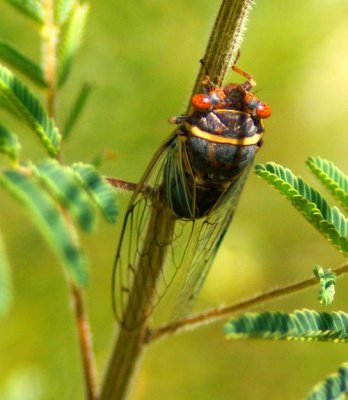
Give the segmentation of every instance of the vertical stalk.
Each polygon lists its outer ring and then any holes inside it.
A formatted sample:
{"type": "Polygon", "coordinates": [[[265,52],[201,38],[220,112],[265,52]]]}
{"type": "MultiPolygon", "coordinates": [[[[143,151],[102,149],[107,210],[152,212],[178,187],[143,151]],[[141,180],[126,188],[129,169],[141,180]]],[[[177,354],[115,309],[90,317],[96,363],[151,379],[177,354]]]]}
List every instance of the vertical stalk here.
{"type": "Polygon", "coordinates": [[[140,258],[125,313],[125,324],[128,326],[135,317],[135,321],[145,321],[139,326],[132,330],[127,330],[121,326],[110,360],[100,398],[102,400],[109,400],[114,399],[121,400],[126,398],[129,392],[131,383],[137,369],[143,350],[148,324],[147,315],[152,303],[153,295],[155,294],[157,282],[162,270],[165,259],[165,252],[163,247],[159,245],[158,240],[161,243],[170,243],[174,231],[175,219],[170,209],[163,202],[159,201],[154,206],[152,210],[147,228],[146,237],[142,254],[149,254],[140,258]]]}
{"type": "MultiPolygon", "coordinates": [[[[73,307],[77,331],[83,366],[86,396],[86,400],[97,400],[97,386],[96,371],[88,318],[83,293],[83,291],[78,287],[68,278],[71,297],[73,302],[73,307]]],[[[56,118],[57,86],[57,47],[59,35],[59,27],[56,25],[54,12],[55,0],[43,0],[45,16],[44,24],[42,32],[43,60],[43,67],[46,80],[48,84],[46,92],[46,105],[48,113],[51,118],[56,118]]],[[[69,227],[72,239],[78,240],[74,226],[69,215],[62,208],[62,213],[69,227]]],[[[57,155],[57,159],[61,159],[61,155],[57,155]]]]}
{"type": "Polygon", "coordinates": [[[48,83],[48,87],[46,91],[46,102],[49,115],[54,119],[56,115],[56,103],[57,59],[57,55],[58,29],[55,23],[54,16],[54,0],[43,0],[43,4],[45,13],[45,20],[42,34],[43,38],[43,62],[45,78],[48,83]]]}
{"type": "MultiPolygon", "coordinates": [[[[134,315],[134,312],[138,313],[136,317],[141,317],[141,313],[146,313],[152,297],[156,288],[156,283],[164,264],[164,254],[156,243],[167,243],[171,241],[175,223],[171,210],[167,209],[164,204],[159,202],[153,209],[147,229],[145,244],[146,253],[150,255],[151,263],[141,257],[137,266],[137,272],[132,286],[125,317],[134,315]],[[156,234],[157,241],[153,240],[156,234]]],[[[211,34],[204,58],[204,64],[213,80],[217,85],[221,85],[229,64],[238,53],[242,40],[243,33],[246,28],[247,17],[254,0],[223,0],[213,29],[211,34]]],[[[143,351],[146,340],[148,322],[145,317],[145,322],[135,330],[128,331],[121,327],[110,359],[101,393],[101,400],[124,400],[129,392],[130,384],[143,351]]],[[[206,71],[202,66],[194,86],[193,93],[197,93],[202,90],[201,83],[206,71]]],[[[191,111],[190,104],[187,110],[188,115],[191,111]]]]}

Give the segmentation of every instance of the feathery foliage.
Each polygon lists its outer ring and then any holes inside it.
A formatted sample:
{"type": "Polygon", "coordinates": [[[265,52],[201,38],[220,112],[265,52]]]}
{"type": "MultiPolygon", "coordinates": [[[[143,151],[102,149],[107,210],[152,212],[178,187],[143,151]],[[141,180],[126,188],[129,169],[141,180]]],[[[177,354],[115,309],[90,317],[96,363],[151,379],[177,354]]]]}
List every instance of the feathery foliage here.
{"type": "Polygon", "coordinates": [[[20,72],[35,83],[41,87],[46,87],[47,83],[44,77],[44,75],[41,67],[31,60],[22,54],[9,44],[4,42],[0,42],[0,59],[19,72],[20,72]]]}
{"type": "Polygon", "coordinates": [[[55,156],[58,155],[61,137],[53,119],[49,117],[47,113],[43,108],[38,100],[21,81],[20,81],[6,68],[0,65],[0,95],[10,108],[13,108],[17,114],[21,116],[34,131],[37,135],[51,156],[55,156]]]}
{"type": "Polygon", "coordinates": [[[31,169],[37,179],[45,188],[49,193],[63,208],[67,210],[82,229],[90,232],[95,226],[95,213],[93,208],[93,204],[85,190],[81,186],[79,182],[71,168],[63,166],[54,160],[48,160],[42,163],[41,163],[36,166],[32,165],[31,169]]]}
{"type": "Polygon", "coordinates": [[[320,284],[320,288],[318,298],[321,303],[328,305],[332,303],[334,299],[335,294],[336,278],[336,274],[329,269],[325,270],[320,266],[314,266],[313,272],[318,279],[320,284]]]}
{"type": "Polygon", "coordinates": [[[0,123],[0,153],[4,154],[7,156],[12,160],[16,162],[18,161],[21,147],[18,141],[17,136],[2,125],[0,123]]]}
{"type": "Polygon", "coordinates": [[[288,169],[274,163],[267,163],[265,164],[257,164],[255,167],[256,174],[264,179],[283,194],[305,217],[312,225],[328,239],[342,252],[347,255],[348,253],[348,221],[337,207],[331,207],[318,191],[311,187],[299,177],[297,177],[288,169]]]}
{"type": "Polygon", "coordinates": [[[344,363],[339,369],[337,373],[330,376],[324,381],[315,386],[311,392],[305,400],[337,400],[347,398],[343,395],[348,395],[348,363],[344,363]]]}
{"type": "Polygon", "coordinates": [[[307,159],[307,164],[311,170],[319,179],[324,185],[341,203],[348,210],[348,177],[338,168],[331,162],[327,160],[323,159],[319,157],[311,157],[307,159]]]}
{"type": "Polygon", "coordinates": [[[62,87],[66,81],[71,71],[74,58],[81,45],[87,21],[89,6],[86,4],[81,4],[77,3],[71,10],[68,18],[65,23],[59,40],[58,55],[59,64],[58,67],[58,79],[59,87],[62,87]]]}
{"type": "Polygon", "coordinates": [[[85,284],[87,279],[86,262],[85,258],[75,236],[72,233],[62,213],[62,211],[52,198],[46,193],[29,177],[18,171],[10,170],[0,175],[0,185],[2,186],[29,209],[35,221],[54,250],[55,250],[63,264],[77,283],[81,285],[85,284]]]}
{"type": "Polygon", "coordinates": [[[88,192],[93,200],[104,216],[107,222],[115,223],[118,214],[118,210],[115,196],[115,192],[111,186],[107,183],[96,169],[91,165],[81,163],[77,163],[72,166],[77,176],[81,183],[85,188],[88,192]]]}
{"type": "Polygon", "coordinates": [[[92,86],[86,83],[81,87],[81,88],[75,100],[66,120],[62,133],[64,139],[67,139],[70,135],[77,122],[83,111],[89,97],[92,91],[92,86]]]}
{"type": "Polygon", "coordinates": [[[11,301],[11,287],[10,283],[8,263],[2,238],[0,233],[0,318],[5,315],[9,308],[11,301]]]}
{"type": "Polygon", "coordinates": [[[319,312],[305,309],[303,310],[297,310],[293,313],[277,312],[247,313],[239,317],[233,319],[225,325],[225,333],[228,339],[257,338],[261,339],[282,340],[321,341],[348,342],[348,314],[341,311],[337,312],[319,312]]]}
{"type": "Polygon", "coordinates": [[[6,0],[7,2],[16,8],[20,11],[25,15],[29,17],[36,22],[40,24],[44,23],[43,22],[44,11],[41,2],[37,0],[6,0]]]}
{"type": "Polygon", "coordinates": [[[55,19],[56,23],[60,26],[63,25],[66,21],[72,9],[78,0],[56,0],[55,5],[55,19]]]}

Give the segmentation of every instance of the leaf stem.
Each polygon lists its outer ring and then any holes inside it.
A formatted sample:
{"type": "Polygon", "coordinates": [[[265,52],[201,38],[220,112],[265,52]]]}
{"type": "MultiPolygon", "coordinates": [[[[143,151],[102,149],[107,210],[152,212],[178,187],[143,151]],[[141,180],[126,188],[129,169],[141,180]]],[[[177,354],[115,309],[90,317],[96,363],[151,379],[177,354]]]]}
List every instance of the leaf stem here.
{"type": "Polygon", "coordinates": [[[97,391],[97,386],[96,371],[89,326],[88,320],[85,309],[85,305],[82,290],[79,288],[70,280],[70,289],[73,302],[74,313],[77,327],[80,349],[83,361],[83,367],[86,385],[86,399],[91,400],[98,400],[97,391]]]}
{"type": "MultiPolygon", "coordinates": [[[[92,342],[90,334],[89,323],[82,289],[78,287],[68,277],[70,291],[72,300],[75,320],[80,348],[85,379],[86,395],[86,400],[98,400],[97,391],[97,383],[95,362],[92,347],[92,342]]],[[[48,113],[50,117],[56,119],[57,83],[57,46],[59,33],[59,29],[55,23],[54,8],[55,0],[43,0],[44,14],[45,15],[42,33],[43,61],[43,69],[47,83],[46,94],[46,105],[48,113]]],[[[63,208],[62,213],[70,230],[72,238],[77,241],[78,237],[74,226],[70,216],[63,208]]],[[[60,153],[56,159],[61,160],[60,153]]]]}
{"type": "Polygon", "coordinates": [[[43,42],[43,65],[45,78],[48,84],[48,87],[46,91],[46,95],[47,109],[50,116],[54,118],[56,114],[56,102],[57,72],[57,47],[59,30],[55,23],[54,16],[54,0],[43,0],[44,13],[45,17],[42,32],[43,42]]]}
{"type": "MultiPolygon", "coordinates": [[[[185,331],[196,329],[204,325],[207,325],[228,317],[237,313],[258,305],[300,292],[301,291],[310,287],[318,285],[318,278],[314,276],[314,277],[275,289],[269,291],[249,298],[234,304],[205,311],[201,313],[193,315],[171,324],[167,324],[159,327],[150,332],[146,338],[146,342],[149,343],[169,335],[179,333],[185,331]]],[[[348,263],[346,263],[332,271],[338,276],[348,273],[348,263]]]]}

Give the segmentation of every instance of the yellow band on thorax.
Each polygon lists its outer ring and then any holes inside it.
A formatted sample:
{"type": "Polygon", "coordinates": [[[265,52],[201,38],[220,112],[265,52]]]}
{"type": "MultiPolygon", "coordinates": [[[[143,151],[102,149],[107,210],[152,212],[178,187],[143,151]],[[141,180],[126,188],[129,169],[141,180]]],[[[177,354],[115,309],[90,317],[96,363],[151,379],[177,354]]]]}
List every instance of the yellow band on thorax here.
{"type": "Polygon", "coordinates": [[[186,129],[194,136],[203,139],[213,142],[218,143],[225,144],[229,144],[238,146],[242,146],[255,145],[259,142],[262,137],[262,133],[260,134],[256,134],[251,137],[239,138],[230,138],[206,132],[202,130],[196,126],[185,122],[184,124],[186,129]]]}

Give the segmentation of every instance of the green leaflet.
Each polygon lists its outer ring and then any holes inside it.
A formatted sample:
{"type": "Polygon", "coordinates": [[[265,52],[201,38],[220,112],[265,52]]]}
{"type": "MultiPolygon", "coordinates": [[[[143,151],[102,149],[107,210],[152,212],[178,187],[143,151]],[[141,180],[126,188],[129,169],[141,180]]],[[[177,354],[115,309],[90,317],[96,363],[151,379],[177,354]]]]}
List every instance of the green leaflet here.
{"type": "Polygon", "coordinates": [[[9,273],[9,268],[4,246],[1,234],[0,236],[0,318],[5,315],[8,310],[11,303],[12,298],[11,293],[11,289],[9,273]]]}
{"type": "Polygon", "coordinates": [[[81,186],[73,171],[68,167],[64,167],[54,160],[48,160],[36,166],[32,165],[31,168],[36,178],[61,205],[69,211],[74,219],[83,230],[90,231],[95,227],[95,214],[92,203],[87,193],[81,186]]]}
{"type": "Polygon", "coordinates": [[[24,74],[28,78],[32,80],[35,83],[42,87],[46,87],[47,85],[43,72],[41,67],[20,53],[8,43],[0,42],[0,59],[18,71],[24,74]]]}
{"type": "Polygon", "coordinates": [[[7,0],[7,2],[16,8],[20,11],[25,15],[31,18],[36,22],[40,24],[44,23],[43,22],[44,11],[41,2],[37,0],[7,0]]]}
{"type": "Polygon", "coordinates": [[[347,398],[343,395],[348,394],[348,363],[344,363],[339,369],[337,373],[330,376],[324,381],[315,386],[311,392],[305,400],[337,400],[347,398]]]}
{"type": "Polygon", "coordinates": [[[60,26],[65,23],[72,9],[78,0],[56,0],[55,3],[55,19],[56,23],[60,26]]]}
{"type": "Polygon", "coordinates": [[[56,156],[59,152],[61,137],[53,119],[49,117],[38,100],[29,90],[26,86],[22,83],[6,68],[0,65],[0,94],[9,107],[15,110],[15,112],[21,116],[38,136],[48,152],[52,156],[56,156]]]}
{"type": "Polygon", "coordinates": [[[4,154],[14,161],[18,161],[21,147],[16,135],[8,130],[2,125],[0,123],[0,153],[4,154]]]}
{"type": "Polygon", "coordinates": [[[336,274],[329,269],[325,270],[320,266],[315,266],[313,270],[314,274],[318,278],[320,285],[319,295],[318,298],[321,303],[328,305],[332,303],[334,299],[335,294],[336,278],[336,274]]]}
{"type": "Polygon", "coordinates": [[[112,223],[116,222],[118,211],[116,200],[115,193],[111,186],[105,181],[97,170],[93,166],[86,164],[81,163],[77,163],[72,166],[75,172],[80,180],[82,184],[88,192],[108,222],[112,223]]]}
{"type": "Polygon", "coordinates": [[[348,210],[348,178],[340,169],[336,167],[333,163],[319,157],[311,157],[307,159],[307,164],[311,170],[324,185],[341,203],[348,210]]]}
{"type": "Polygon", "coordinates": [[[89,6],[86,4],[77,4],[71,11],[60,36],[58,48],[58,79],[59,87],[62,87],[66,81],[71,71],[74,58],[81,44],[84,34],[88,16],[89,6]]]}
{"type": "Polygon", "coordinates": [[[255,167],[256,174],[264,179],[283,194],[305,217],[311,223],[344,254],[348,254],[348,222],[344,215],[341,213],[337,207],[330,207],[327,202],[320,193],[311,187],[299,177],[296,177],[290,170],[285,168],[280,165],[273,163],[268,163],[264,164],[257,164],[255,167]]]}
{"type": "Polygon", "coordinates": [[[295,311],[294,313],[276,312],[248,313],[233,319],[224,326],[225,333],[228,339],[235,339],[254,338],[276,340],[326,341],[343,342],[348,342],[348,314],[343,312],[319,312],[305,309],[295,311]]]}
{"type": "Polygon", "coordinates": [[[10,170],[0,175],[0,184],[20,201],[27,206],[42,232],[45,237],[57,254],[61,262],[67,269],[70,274],[79,285],[85,285],[87,278],[87,270],[86,261],[81,249],[71,231],[60,209],[49,195],[42,190],[34,181],[25,175],[16,171],[10,170]]]}
{"type": "Polygon", "coordinates": [[[81,88],[75,100],[68,116],[65,123],[64,128],[62,132],[63,138],[66,139],[70,135],[72,130],[75,126],[82,112],[91,93],[92,89],[91,85],[85,83],[81,88]]]}

